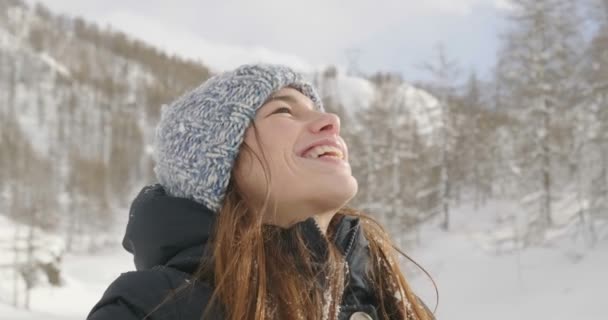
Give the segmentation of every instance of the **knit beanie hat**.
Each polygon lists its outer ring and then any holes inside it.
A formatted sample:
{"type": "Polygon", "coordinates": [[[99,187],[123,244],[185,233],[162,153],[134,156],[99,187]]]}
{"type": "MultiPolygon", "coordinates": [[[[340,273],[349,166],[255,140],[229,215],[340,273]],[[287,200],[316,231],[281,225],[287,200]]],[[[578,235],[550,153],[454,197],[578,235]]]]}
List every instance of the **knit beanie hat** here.
{"type": "Polygon", "coordinates": [[[218,212],[225,195],[234,163],[244,138],[245,132],[254,118],[257,110],[278,90],[289,86],[299,91],[311,99],[318,110],[324,111],[322,103],[312,85],[304,80],[302,76],[286,66],[259,64],[257,65],[244,65],[234,70],[217,75],[209,79],[198,87],[180,97],[163,109],[155,134],[154,158],[156,163],[154,171],[159,182],[170,196],[187,198],[201,203],[213,211],[218,212]]]}

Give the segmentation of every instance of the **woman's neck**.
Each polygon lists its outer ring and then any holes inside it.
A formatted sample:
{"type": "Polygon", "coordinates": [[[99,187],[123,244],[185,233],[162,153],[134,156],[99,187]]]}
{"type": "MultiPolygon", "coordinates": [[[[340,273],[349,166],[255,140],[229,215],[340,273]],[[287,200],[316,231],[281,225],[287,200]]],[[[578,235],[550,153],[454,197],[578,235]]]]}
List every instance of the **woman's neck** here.
{"type": "Polygon", "coordinates": [[[319,228],[323,234],[327,234],[327,231],[330,224],[333,218],[336,213],[336,211],[330,211],[330,212],[318,214],[313,216],[314,219],[319,228]]]}

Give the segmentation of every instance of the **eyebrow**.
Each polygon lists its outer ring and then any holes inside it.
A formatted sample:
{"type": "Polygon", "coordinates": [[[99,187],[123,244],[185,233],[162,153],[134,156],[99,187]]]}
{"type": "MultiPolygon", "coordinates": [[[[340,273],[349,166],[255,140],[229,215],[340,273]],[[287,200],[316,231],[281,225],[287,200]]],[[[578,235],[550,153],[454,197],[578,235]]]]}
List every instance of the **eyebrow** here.
{"type": "Polygon", "coordinates": [[[295,97],[293,95],[287,94],[281,94],[283,95],[271,96],[270,99],[266,103],[277,100],[285,102],[293,106],[294,105],[303,105],[307,108],[314,111],[314,107],[307,106],[309,105],[304,103],[303,103],[295,97]]]}

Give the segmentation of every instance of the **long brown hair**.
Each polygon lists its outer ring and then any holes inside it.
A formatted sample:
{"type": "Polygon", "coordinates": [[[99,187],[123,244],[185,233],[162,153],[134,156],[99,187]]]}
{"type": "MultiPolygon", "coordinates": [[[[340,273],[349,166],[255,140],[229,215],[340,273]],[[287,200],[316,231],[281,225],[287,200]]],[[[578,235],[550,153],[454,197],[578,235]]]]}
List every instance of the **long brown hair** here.
{"type": "MultiPolygon", "coordinates": [[[[331,227],[324,239],[328,248],[326,256],[320,261],[309,248],[305,238],[296,230],[290,231],[262,223],[262,213],[271,205],[269,189],[271,178],[265,153],[259,155],[244,142],[239,157],[245,152],[250,153],[263,166],[267,189],[261,212],[254,212],[250,201],[240,189],[233,172],[211,241],[212,258],[203,261],[194,278],[213,282],[214,292],[203,316],[204,320],[214,305],[221,305],[225,319],[233,320],[250,319],[336,319],[345,286],[346,262],[332,240],[333,235],[331,227]]],[[[382,319],[402,319],[431,320],[433,316],[416,297],[399,267],[396,258],[396,249],[385,230],[372,218],[352,208],[343,208],[333,217],[354,216],[361,218],[364,234],[369,242],[371,262],[367,273],[379,301],[378,310],[382,319]]],[[[257,127],[253,124],[256,139],[258,139],[257,127]]]]}
{"type": "MultiPolygon", "coordinates": [[[[199,281],[210,284],[214,290],[201,319],[213,318],[215,312],[222,311],[223,319],[232,320],[250,319],[254,320],[269,319],[302,320],[337,319],[345,285],[346,263],[342,254],[334,244],[332,227],[343,215],[361,218],[363,234],[369,242],[370,262],[367,275],[377,299],[379,316],[383,319],[416,320],[433,320],[434,316],[415,295],[406,278],[398,266],[396,252],[413,261],[393,244],[387,232],[374,219],[355,209],[344,207],[335,215],[324,238],[326,251],[324,257],[317,257],[304,236],[297,228],[286,229],[263,224],[262,213],[271,205],[269,188],[271,179],[265,154],[259,155],[244,142],[239,157],[246,151],[262,165],[267,186],[262,209],[257,212],[251,202],[238,186],[238,180],[233,169],[224,201],[219,213],[209,244],[210,255],[205,255],[193,277],[194,281],[185,284],[172,292],[145,319],[182,291],[199,281]]],[[[255,137],[259,142],[257,130],[254,123],[255,137]]]]}

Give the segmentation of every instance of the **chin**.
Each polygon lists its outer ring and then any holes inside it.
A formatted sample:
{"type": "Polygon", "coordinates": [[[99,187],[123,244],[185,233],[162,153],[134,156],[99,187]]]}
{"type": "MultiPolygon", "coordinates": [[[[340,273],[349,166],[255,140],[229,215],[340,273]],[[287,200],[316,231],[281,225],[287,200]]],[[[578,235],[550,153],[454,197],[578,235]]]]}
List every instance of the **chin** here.
{"type": "Polygon", "coordinates": [[[347,179],[340,179],[340,181],[332,181],[330,185],[332,189],[326,190],[326,195],[336,203],[336,206],[342,207],[352,199],[357,194],[358,190],[358,184],[356,179],[352,176],[347,179]]]}

